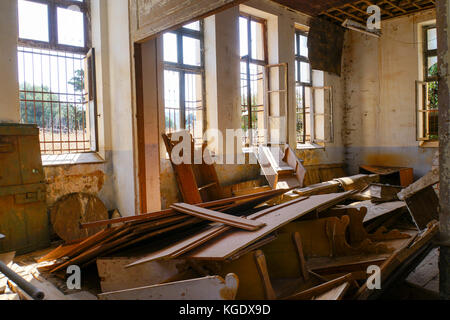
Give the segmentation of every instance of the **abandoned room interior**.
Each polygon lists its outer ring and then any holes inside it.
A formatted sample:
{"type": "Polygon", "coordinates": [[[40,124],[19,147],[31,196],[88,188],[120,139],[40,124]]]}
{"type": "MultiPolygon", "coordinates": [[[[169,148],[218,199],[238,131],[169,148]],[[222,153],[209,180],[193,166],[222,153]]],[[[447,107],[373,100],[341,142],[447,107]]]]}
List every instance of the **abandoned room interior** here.
{"type": "Polygon", "coordinates": [[[450,4],[445,0],[0,0],[0,190],[0,300],[398,300],[450,298],[449,95],[448,81],[450,4]]]}

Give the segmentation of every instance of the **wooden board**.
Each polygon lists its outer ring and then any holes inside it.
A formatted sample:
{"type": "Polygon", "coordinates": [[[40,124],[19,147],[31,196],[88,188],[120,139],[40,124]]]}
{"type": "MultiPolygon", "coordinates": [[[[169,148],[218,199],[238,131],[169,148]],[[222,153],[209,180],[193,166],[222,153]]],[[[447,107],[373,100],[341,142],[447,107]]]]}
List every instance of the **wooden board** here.
{"type": "Polygon", "coordinates": [[[255,231],[265,226],[265,224],[257,221],[250,220],[211,210],[194,206],[187,204],[175,204],[171,206],[176,211],[197,217],[203,219],[215,222],[223,223],[223,224],[250,231],[255,231]]]}
{"type": "Polygon", "coordinates": [[[135,269],[128,269],[124,267],[137,259],[134,257],[103,257],[105,258],[100,258],[96,261],[102,292],[110,292],[129,289],[160,284],[165,282],[178,274],[177,265],[182,264],[184,261],[176,260],[151,262],[140,266],[135,269]]]}
{"type": "Polygon", "coordinates": [[[329,291],[318,296],[313,299],[315,300],[329,300],[327,301],[334,300],[342,300],[342,299],[350,286],[350,282],[346,282],[334,288],[329,291]]]}
{"type": "MultiPolygon", "coordinates": [[[[132,267],[144,263],[161,259],[174,258],[181,256],[181,255],[194,249],[226,232],[231,230],[231,226],[227,226],[220,224],[222,225],[210,226],[207,230],[203,231],[161,250],[150,254],[143,258],[139,259],[126,267],[132,267]]],[[[267,209],[246,218],[251,220],[256,219],[266,214],[299,202],[306,200],[308,198],[301,197],[295,200],[267,209]]]]}
{"type": "Polygon", "coordinates": [[[218,276],[213,276],[202,278],[176,282],[166,284],[144,287],[101,294],[99,296],[99,300],[234,300],[238,289],[239,280],[235,274],[228,274],[225,279],[218,276]]]}
{"type": "Polygon", "coordinates": [[[172,159],[172,152],[173,148],[177,143],[181,143],[182,139],[181,141],[176,143],[172,142],[170,135],[163,134],[162,136],[173,167],[178,185],[183,198],[184,202],[191,204],[203,203],[203,201],[201,197],[194,173],[192,164],[187,164],[183,163],[179,164],[175,164],[172,159]]]}
{"type": "Polygon", "coordinates": [[[84,223],[89,222],[108,219],[108,213],[106,207],[100,199],[93,195],[81,193],[73,193],[65,196],[58,200],[51,209],[51,221],[54,230],[60,238],[67,242],[83,239],[92,235],[105,228],[101,226],[89,229],[89,230],[80,228],[80,223],[84,223]]]}
{"type": "Polygon", "coordinates": [[[419,230],[423,230],[427,228],[428,223],[429,223],[433,220],[439,220],[439,199],[433,187],[429,186],[424,189],[416,192],[405,199],[406,204],[413,220],[419,230]]]}
{"type": "Polygon", "coordinates": [[[369,222],[377,218],[403,208],[406,208],[406,203],[402,201],[397,201],[381,203],[373,203],[368,200],[367,201],[357,202],[344,206],[339,206],[340,209],[355,208],[359,209],[363,207],[367,208],[368,211],[364,219],[364,223],[369,222]]]}
{"type": "MultiPolygon", "coordinates": [[[[276,207],[267,209],[267,215],[265,212],[266,210],[256,214],[260,217],[255,219],[266,224],[266,226],[259,230],[251,233],[243,231],[230,231],[218,237],[187,255],[190,259],[213,260],[220,260],[228,258],[238,251],[246,247],[287,224],[320,207],[325,207],[330,203],[334,203],[339,200],[343,200],[349,196],[351,192],[312,196],[309,198],[299,202],[295,200],[276,207]]],[[[247,218],[252,219],[252,215],[247,218]]]]}

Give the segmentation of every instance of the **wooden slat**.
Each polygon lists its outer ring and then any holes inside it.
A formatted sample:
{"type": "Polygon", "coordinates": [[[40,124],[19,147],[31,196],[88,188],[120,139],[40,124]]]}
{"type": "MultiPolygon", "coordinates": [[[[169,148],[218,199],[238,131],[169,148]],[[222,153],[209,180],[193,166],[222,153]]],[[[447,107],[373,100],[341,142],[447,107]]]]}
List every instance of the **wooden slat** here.
{"type": "MultiPolygon", "coordinates": [[[[276,230],[287,224],[320,207],[325,207],[329,204],[340,200],[341,201],[351,195],[351,191],[347,193],[320,195],[311,197],[299,202],[288,202],[282,205],[273,207],[256,214],[258,221],[266,223],[266,226],[259,230],[251,233],[243,231],[230,231],[223,235],[214,239],[213,241],[197,249],[187,256],[192,259],[221,260],[225,259],[276,230]]],[[[249,216],[248,219],[253,219],[253,216],[249,216]]]]}
{"type": "Polygon", "coordinates": [[[342,299],[350,286],[350,282],[346,282],[334,288],[329,291],[314,298],[314,300],[326,300],[330,301],[337,300],[342,300],[342,299]]]}
{"type": "Polygon", "coordinates": [[[351,273],[331,281],[325,283],[315,287],[309,289],[295,294],[288,298],[288,300],[308,300],[313,298],[314,297],[319,296],[342,284],[349,282],[353,280],[353,277],[351,273]]]}
{"type": "MultiPolygon", "coordinates": [[[[216,209],[214,208],[224,207],[223,210],[228,209],[228,206],[231,205],[235,208],[243,205],[247,202],[257,202],[259,198],[265,201],[273,197],[283,194],[287,190],[270,190],[266,191],[229,198],[198,204],[195,206],[217,210],[222,210],[222,208],[216,209]]],[[[173,216],[177,214],[174,209],[167,209],[162,211],[144,214],[136,216],[113,219],[94,222],[86,223],[81,224],[81,228],[86,228],[102,226],[135,221],[154,220],[159,219],[163,217],[168,217],[173,216]]]]}
{"type": "MultiPolygon", "coordinates": [[[[151,261],[170,258],[175,258],[192,250],[209,241],[230,230],[231,230],[231,226],[219,225],[210,228],[198,234],[196,234],[179,242],[161,250],[150,254],[128,265],[127,267],[131,267],[151,261]]],[[[250,216],[247,218],[252,220],[274,211],[278,210],[287,206],[306,200],[308,198],[302,197],[289,202],[268,209],[250,216]]]]}
{"type": "Polygon", "coordinates": [[[187,204],[175,204],[171,207],[179,212],[183,213],[207,220],[222,223],[231,226],[250,231],[255,231],[260,229],[265,226],[265,224],[257,221],[242,218],[223,213],[202,208],[187,204]]]}

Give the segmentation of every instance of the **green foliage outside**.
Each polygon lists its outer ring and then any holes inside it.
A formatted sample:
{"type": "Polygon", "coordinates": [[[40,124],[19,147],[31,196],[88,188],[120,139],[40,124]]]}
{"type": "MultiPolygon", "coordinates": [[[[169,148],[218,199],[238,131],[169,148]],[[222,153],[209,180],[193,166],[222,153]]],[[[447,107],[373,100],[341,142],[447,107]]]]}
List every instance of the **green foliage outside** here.
{"type": "MultiPolygon", "coordinates": [[[[37,124],[41,128],[45,129],[58,128],[66,132],[74,130],[85,130],[86,109],[84,102],[84,96],[78,97],[76,102],[83,103],[78,105],[68,102],[60,103],[61,98],[64,94],[59,95],[52,93],[48,86],[34,86],[29,83],[20,83],[20,108],[21,122],[37,124]]],[[[84,90],[84,70],[77,70],[74,77],[67,83],[74,87],[75,93],[82,94],[84,90]]]]}

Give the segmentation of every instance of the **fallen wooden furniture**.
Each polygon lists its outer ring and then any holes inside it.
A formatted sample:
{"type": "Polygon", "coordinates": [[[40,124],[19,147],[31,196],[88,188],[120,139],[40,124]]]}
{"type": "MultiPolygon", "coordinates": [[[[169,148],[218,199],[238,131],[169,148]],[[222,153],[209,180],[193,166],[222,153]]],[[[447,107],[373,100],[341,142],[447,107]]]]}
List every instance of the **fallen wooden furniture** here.
{"type": "Polygon", "coordinates": [[[360,167],[360,173],[365,174],[380,174],[380,183],[385,184],[395,185],[399,185],[403,187],[407,187],[414,182],[413,168],[397,167],[378,166],[372,165],[364,165],[360,167]]]}
{"type": "Polygon", "coordinates": [[[258,159],[263,173],[272,189],[281,189],[302,188],[306,171],[301,162],[297,157],[294,152],[289,146],[285,146],[283,150],[278,147],[274,147],[260,146],[258,149],[258,159]]]}
{"type": "Polygon", "coordinates": [[[439,169],[435,169],[408,187],[399,192],[398,196],[401,200],[405,201],[412,218],[418,229],[421,230],[425,229],[430,221],[439,219],[439,199],[433,187],[435,184],[439,183],[439,169]]]}
{"type": "Polygon", "coordinates": [[[332,206],[337,201],[341,201],[351,195],[351,192],[335,194],[321,195],[306,198],[301,198],[266,209],[247,217],[247,219],[259,221],[267,225],[259,230],[253,232],[233,230],[226,226],[218,226],[207,231],[203,234],[192,236],[190,240],[181,242],[155,253],[150,254],[147,258],[141,259],[130,265],[130,267],[150,261],[177,257],[181,255],[172,255],[183,248],[189,247],[190,250],[185,257],[190,259],[207,260],[223,260],[228,258],[234,254],[292,221],[299,218],[304,215],[317,209],[328,205],[332,206]],[[200,241],[205,238],[209,241],[200,241]]]}
{"type": "MultiPolygon", "coordinates": [[[[113,224],[116,226],[101,231],[79,242],[67,244],[59,247],[40,259],[41,262],[48,261],[56,261],[53,266],[48,267],[51,273],[62,271],[67,267],[73,264],[84,266],[94,263],[98,257],[109,255],[140,244],[151,239],[159,239],[163,236],[169,238],[171,237],[175,239],[186,234],[190,228],[196,228],[196,232],[211,228],[205,220],[179,213],[172,209],[162,211],[135,217],[121,218],[85,224],[85,227],[95,227],[113,224]]],[[[223,212],[230,210],[240,210],[243,208],[251,208],[275,196],[280,195],[283,191],[272,190],[257,194],[248,195],[199,204],[201,206],[223,212]]],[[[164,244],[168,241],[162,241],[164,244]]]]}
{"type": "Polygon", "coordinates": [[[234,300],[238,291],[239,279],[235,274],[228,274],[224,279],[218,276],[211,276],[203,278],[188,280],[133,289],[119,291],[100,294],[99,297],[100,300],[234,300]]]}

